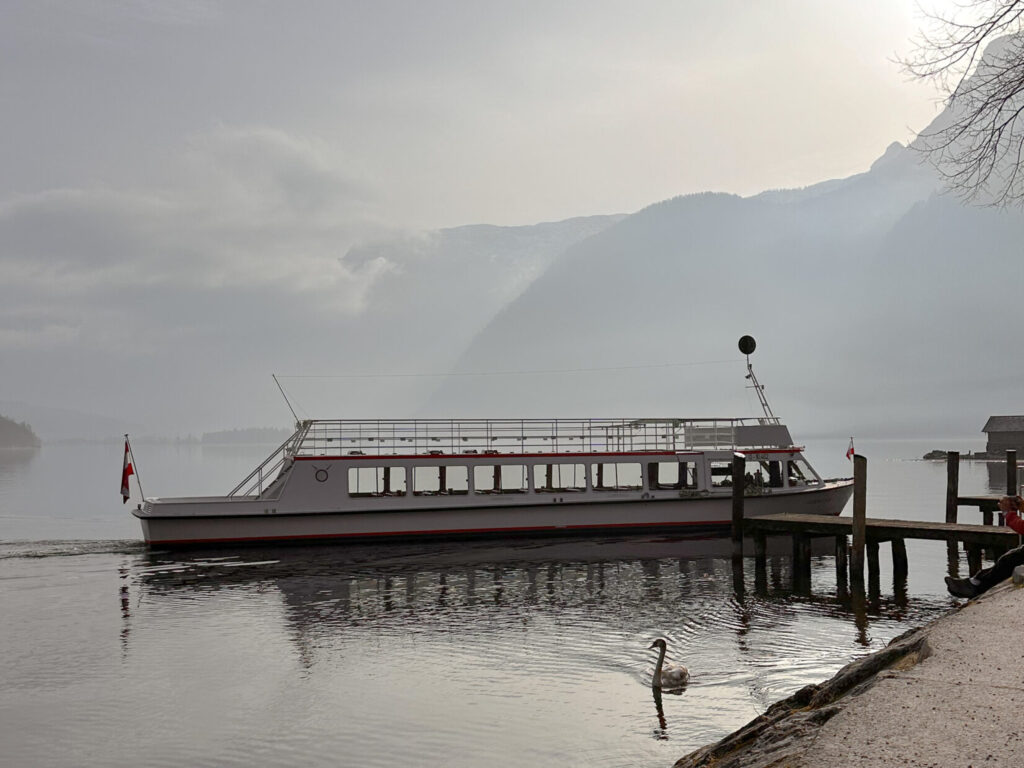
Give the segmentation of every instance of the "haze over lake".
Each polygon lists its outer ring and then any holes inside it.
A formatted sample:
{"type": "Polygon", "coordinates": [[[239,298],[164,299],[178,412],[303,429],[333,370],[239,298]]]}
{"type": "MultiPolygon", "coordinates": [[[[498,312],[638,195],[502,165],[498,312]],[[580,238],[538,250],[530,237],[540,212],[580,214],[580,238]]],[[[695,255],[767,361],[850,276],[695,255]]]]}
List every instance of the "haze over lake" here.
{"type": "MultiPolygon", "coordinates": [[[[762,417],[736,340],[747,333],[758,340],[752,361],[768,399],[824,478],[851,474],[845,455],[851,436],[869,461],[869,515],[941,520],[946,466],[918,460],[929,449],[979,450],[989,415],[1024,413],[1017,321],[1024,221],[1021,208],[965,204],[923,152],[923,136],[956,118],[940,90],[900,69],[927,15],[958,7],[952,0],[720,3],[673,0],[536,3],[310,0],[299,5],[200,0],[173,3],[7,0],[0,25],[0,416],[30,425],[42,447],[0,451],[0,763],[57,766],[219,765],[662,766],[745,723],[778,699],[950,609],[942,544],[910,541],[908,581],[896,581],[883,555],[880,592],[863,607],[837,595],[833,559],[817,553],[810,593],[791,588],[788,543],[776,543],[767,590],[736,589],[721,541],[705,536],[425,543],[177,553],[145,549],[138,522],[118,496],[124,434],[132,434],[138,479],[148,496],[225,494],[273,448],[243,443],[237,430],[292,431],[298,419],[762,417]],[[692,667],[693,683],[680,695],[652,695],[652,639],[667,638],[670,658],[692,667]]],[[[1002,465],[963,462],[961,493],[1002,492],[1002,465]]]]}
{"type": "MultiPolygon", "coordinates": [[[[810,594],[791,592],[787,542],[773,549],[767,593],[757,594],[749,561],[746,593],[739,598],[733,588],[727,539],[631,537],[217,550],[195,553],[146,552],[136,521],[117,496],[121,445],[47,445],[30,457],[0,453],[0,594],[6,617],[0,628],[0,740],[13,763],[80,766],[254,763],[270,765],[392,765],[398,761],[430,766],[599,764],[661,766],[730,731],[802,685],[822,681],[846,663],[952,607],[943,585],[945,549],[941,542],[908,542],[910,571],[907,585],[895,585],[884,546],[880,596],[861,614],[836,597],[833,557],[816,556],[810,594]],[[649,684],[655,654],[646,648],[655,636],[668,637],[671,657],[690,666],[694,680],[682,695],[663,694],[660,714],[649,684]]],[[[869,514],[928,519],[943,517],[945,463],[905,460],[937,444],[897,441],[859,444],[869,459],[869,514]]],[[[222,493],[262,457],[262,448],[143,445],[137,456],[147,494],[222,493]]],[[[998,491],[1005,475],[1002,464],[962,463],[962,493],[998,491]]],[[[849,472],[844,441],[811,441],[807,453],[826,476],[849,472]]],[[[981,443],[961,439],[942,446],[977,450],[981,443]]]]}

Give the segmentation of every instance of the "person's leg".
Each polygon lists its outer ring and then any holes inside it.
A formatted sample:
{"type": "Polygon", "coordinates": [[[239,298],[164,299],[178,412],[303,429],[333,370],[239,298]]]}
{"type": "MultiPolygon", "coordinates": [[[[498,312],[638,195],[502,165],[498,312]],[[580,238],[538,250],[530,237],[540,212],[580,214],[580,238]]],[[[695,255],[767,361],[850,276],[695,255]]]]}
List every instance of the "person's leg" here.
{"type": "Polygon", "coordinates": [[[971,577],[970,582],[978,587],[978,593],[984,592],[1002,581],[1012,576],[1013,571],[1016,566],[1024,564],[1024,545],[1008,551],[998,558],[992,566],[981,570],[971,577]]]}

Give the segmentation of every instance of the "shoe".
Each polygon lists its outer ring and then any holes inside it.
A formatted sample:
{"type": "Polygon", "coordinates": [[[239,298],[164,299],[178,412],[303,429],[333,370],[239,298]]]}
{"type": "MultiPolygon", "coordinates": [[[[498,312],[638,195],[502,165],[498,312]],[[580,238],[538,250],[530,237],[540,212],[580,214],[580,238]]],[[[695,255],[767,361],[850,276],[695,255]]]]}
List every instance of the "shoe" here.
{"type": "Polygon", "coordinates": [[[945,578],[947,589],[953,596],[971,599],[979,593],[977,586],[972,583],[969,579],[955,579],[947,575],[945,578]]]}

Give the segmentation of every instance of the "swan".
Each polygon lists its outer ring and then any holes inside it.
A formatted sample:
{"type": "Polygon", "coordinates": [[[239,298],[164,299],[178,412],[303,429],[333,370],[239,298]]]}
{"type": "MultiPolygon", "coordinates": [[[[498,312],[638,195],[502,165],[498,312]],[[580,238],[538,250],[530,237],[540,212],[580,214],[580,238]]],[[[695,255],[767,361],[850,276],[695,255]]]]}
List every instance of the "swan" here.
{"type": "Polygon", "coordinates": [[[658,638],[650,644],[649,649],[659,648],[659,655],[653,674],[652,687],[670,689],[683,687],[689,680],[689,673],[686,667],[679,665],[671,664],[665,665],[664,663],[667,647],[666,640],[658,638]]]}

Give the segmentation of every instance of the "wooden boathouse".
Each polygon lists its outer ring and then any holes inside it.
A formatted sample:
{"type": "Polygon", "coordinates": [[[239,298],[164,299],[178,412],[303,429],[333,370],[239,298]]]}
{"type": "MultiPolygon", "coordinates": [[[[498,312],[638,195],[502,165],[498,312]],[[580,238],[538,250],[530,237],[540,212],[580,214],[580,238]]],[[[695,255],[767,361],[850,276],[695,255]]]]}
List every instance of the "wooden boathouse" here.
{"type": "Polygon", "coordinates": [[[1001,456],[1008,450],[1013,450],[1024,455],[1024,415],[1008,415],[1006,416],[990,416],[982,430],[987,435],[986,453],[989,458],[996,458],[1001,456]]]}

